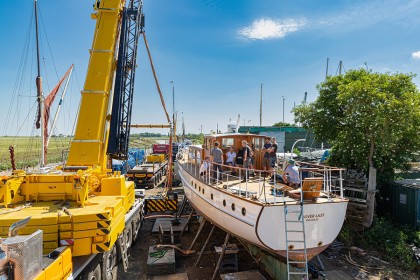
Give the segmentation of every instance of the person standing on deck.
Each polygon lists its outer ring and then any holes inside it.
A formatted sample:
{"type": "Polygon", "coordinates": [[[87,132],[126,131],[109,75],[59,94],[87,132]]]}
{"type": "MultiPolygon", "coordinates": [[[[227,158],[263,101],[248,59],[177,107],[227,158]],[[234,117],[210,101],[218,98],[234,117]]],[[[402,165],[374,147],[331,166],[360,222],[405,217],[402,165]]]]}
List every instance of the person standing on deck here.
{"type": "Polygon", "coordinates": [[[264,176],[266,176],[268,175],[270,170],[271,170],[271,166],[269,156],[269,148],[271,147],[270,138],[268,137],[265,138],[265,143],[263,149],[264,153],[263,160],[263,164],[262,164],[264,172],[265,171],[267,171],[267,175],[264,176]]]}
{"type": "Polygon", "coordinates": [[[277,142],[276,144],[276,139],[277,138],[273,137],[271,139],[271,146],[268,150],[269,154],[269,159],[271,170],[271,180],[274,181],[274,170],[277,159],[277,155],[276,155],[278,147],[277,142]]]}
{"type": "Polygon", "coordinates": [[[249,177],[249,173],[248,168],[250,167],[251,161],[251,149],[248,145],[247,141],[243,140],[242,141],[243,159],[243,168],[246,170],[244,176],[243,182],[246,182],[249,177]]]}
{"type": "Polygon", "coordinates": [[[220,178],[222,179],[222,168],[221,164],[223,164],[223,153],[221,149],[219,147],[219,142],[217,141],[215,142],[214,143],[214,148],[210,151],[211,162],[213,166],[213,179],[215,180],[219,178],[218,174],[220,174],[220,178]]]}

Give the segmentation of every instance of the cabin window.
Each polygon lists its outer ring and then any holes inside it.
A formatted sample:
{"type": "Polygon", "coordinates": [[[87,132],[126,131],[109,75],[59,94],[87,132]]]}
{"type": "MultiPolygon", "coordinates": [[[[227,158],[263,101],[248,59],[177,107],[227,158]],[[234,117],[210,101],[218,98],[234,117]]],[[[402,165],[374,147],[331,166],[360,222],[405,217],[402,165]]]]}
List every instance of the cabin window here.
{"type": "Polygon", "coordinates": [[[254,150],[261,150],[262,146],[262,138],[253,138],[252,141],[254,148],[254,150]]]}
{"type": "Polygon", "coordinates": [[[203,186],[202,193],[204,196],[205,191],[203,186]]]}
{"type": "Polygon", "coordinates": [[[231,146],[234,146],[234,138],[223,138],[222,141],[222,148],[227,148],[231,146]]]}
{"type": "Polygon", "coordinates": [[[242,209],[242,215],[245,216],[246,214],[246,210],[244,206],[242,209]]]}
{"type": "Polygon", "coordinates": [[[232,211],[235,211],[236,208],[234,203],[232,203],[231,207],[232,211]]]}
{"type": "Polygon", "coordinates": [[[213,194],[211,194],[211,200],[213,200],[213,194]]]}
{"type": "Polygon", "coordinates": [[[226,200],[223,200],[223,206],[226,206],[226,200]]]}
{"type": "Polygon", "coordinates": [[[211,139],[208,138],[206,142],[204,143],[206,144],[205,148],[207,149],[211,149],[212,147],[211,143],[211,139]]]}

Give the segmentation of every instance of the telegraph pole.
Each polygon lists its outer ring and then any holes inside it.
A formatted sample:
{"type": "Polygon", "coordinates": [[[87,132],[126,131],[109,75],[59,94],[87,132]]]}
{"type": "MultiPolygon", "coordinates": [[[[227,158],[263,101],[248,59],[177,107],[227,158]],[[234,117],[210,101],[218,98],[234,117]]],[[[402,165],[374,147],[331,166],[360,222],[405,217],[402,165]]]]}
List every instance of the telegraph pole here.
{"type": "Polygon", "coordinates": [[[284,96],[282,96],[283,102],[283,124],[284,126],[284,121],[285,107],[285,100],[284,96]]]}
{"type": "Polygon", "coordinates": [[[260,99],[260,123],[259,125],[261,129],[262,126],[262,94],[263,84],[261,83],[260,99]]]}

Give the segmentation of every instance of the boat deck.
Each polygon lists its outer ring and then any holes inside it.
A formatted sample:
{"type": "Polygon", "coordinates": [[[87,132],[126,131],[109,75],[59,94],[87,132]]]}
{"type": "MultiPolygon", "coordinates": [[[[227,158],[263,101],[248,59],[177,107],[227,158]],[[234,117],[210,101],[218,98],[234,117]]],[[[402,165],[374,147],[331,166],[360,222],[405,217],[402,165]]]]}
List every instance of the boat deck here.
{"type": "Polygon", "coordinates": [[[197,165],[187,164],[182,164],[183,168],[195,178],[207,184],[224,190],[230,193],[264,204],[278,204],[282,203],[291,204],[300,202],[302,193],[304,194],[304,201],[315,203],[321,203],[338,201],[342,200],[335,194],[336,190],[332,190],[330,185],[330,191],[326,191],[326,187],[322,177],[317,177],[305,178],[302,184],[294,188],[277,181],[271,181],[269,176],[264,176],[262,171],[255,172],[253,176],[249,176],[248,180],[244,180],[244,173],[234,176],[228,168],[221,173],[218,180],[212,177],[212,172],[203,176],[199,176],[199,171],[197,165]],[[317,183],[318,189],[313,189],[317,183]],[[306,182],[311,184],[309,187],[306,182]],[[302,192],[302,185],[304,189],[302,192]]]}

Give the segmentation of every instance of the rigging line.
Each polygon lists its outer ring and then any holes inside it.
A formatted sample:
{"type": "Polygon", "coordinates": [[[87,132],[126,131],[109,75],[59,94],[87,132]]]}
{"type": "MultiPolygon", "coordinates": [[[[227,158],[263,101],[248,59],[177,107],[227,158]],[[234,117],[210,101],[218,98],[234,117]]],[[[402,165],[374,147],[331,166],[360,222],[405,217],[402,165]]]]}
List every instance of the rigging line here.
{"type": "Polygon", "coordinates": [[[24,121],[24,122],[18,130],[16,134],[16,138],[17,136],[20,132],[22,128],[25,124],[28,119],[29,119],[29,115],[31,114],[33,109],[37,102],[35,101],[32,106],[25,118],[24,121]]]}
{"type": "Polygon", "coordinates": [[[17,94],[17,90],[20,79],[22,79],[21,74],[24,70],[24,66],[27,59],[28,52],[31,32],[33,21],[33,13],[32,13],[30,21],[28,27],[25,41],[24,42],[23,48],[19,64],[18,71],[14,85],[11,100],[9,105],[8,112],[6,117],[5,126],[3,127],[4,131],[4,134],[7,135],[8,127],[10,124],[11,126],[10,119],[11,115],[12,117],[12,111],[14,106],[14,102],[17,94]]]}
{"type": "MultiPolygon", "coordinates": [[[[66,149],[70,150],[71,141],[74,137],[74,135],[76,124],[80,111],[81,104],[81,100],[80,98],[78,109],[76,115],[74,119],[73,126],[71,134],[69,138],[70,138],[68,144],[68,148],[66,149]]],[[[68,153],[67,154],[68,156],[68,153]]]]}
{"type": "Polygon", "coordinates": [[[59,81],[59,77],[55,62],[52,53],[50,45],[47,34],[43,19],[42,14],[39,3],[38,1],[38,10],[41,21],[41,24],[43,28],[44,32],[48,47],[52,61],[56,75],[56,76],[59,81]]]}
{"type": "MultiPolygon", "coordinates": [[[[47,90],[46,92],[50,92],[50,88],[49,84],[48,75],[46,69],[45,57],[43,55],[42,59],[44,66],[44,75],[47,86],[47,90]]],[[[44,100],[45,101],[45,91],[44,89],[42,93],[44,100]]],[[[42,49],[42,42],[41,44],[41,51],[42,49]]],[[[42,52],[43,54],[43,51],[42,52]]]]}
{"type": "MultiPolygon", "coordinates": [[[[23,104],[21,94],[23,91],[24,86],[26,83],[27,73],[26,75],[27,69],[26,71],[27,67],[29,53],[28,49],[27,55],[25,59],[24,70],[23,70],[19,86],[17,90],[17,98],[15,114],[14,114],[12,122],[14,123],[15,119],[16,121],[16,126],[20,126],[21,108],[21,104],[23,104]]],[[[33,60],[31,60],[31,65],[29,69],[32,70],[32,69],[33,63],[32,65],[33,60]]],[[[30,89],[33,87],[29,87],[30,89]]],[[[29,49],[29,44],[28,47],[29,49]]]]}
{"type": "Polygon", "coordinates": [[[161,92],[158,80],[156,74],[154,66],[151,55],[146,37],[146,35],[144,31],[142,33],[146,48],[151,66],[155,81],[156,85],[161,101],[163,108],[167,118],[168,123],[171,123],[171,120],[168,114],[165,104],[163,96],[161,92]]]}

